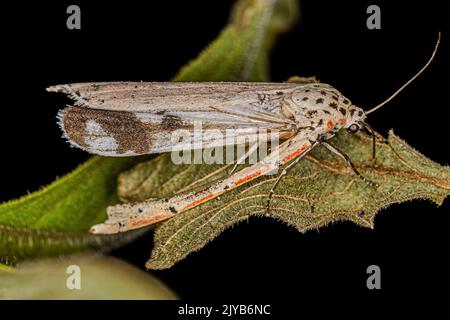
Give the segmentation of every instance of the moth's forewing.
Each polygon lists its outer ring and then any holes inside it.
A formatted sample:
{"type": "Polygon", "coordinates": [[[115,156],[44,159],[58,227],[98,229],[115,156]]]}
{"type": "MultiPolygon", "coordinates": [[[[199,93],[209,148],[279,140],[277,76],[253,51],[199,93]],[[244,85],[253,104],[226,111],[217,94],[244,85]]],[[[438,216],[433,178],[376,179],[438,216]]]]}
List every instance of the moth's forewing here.
{"type": "Polygon", "coordinates": [[[63,92],[70,96],[77,105],[98,109],[121,111],[150,111],[156,112],[179,111],[192,111],[197,112],[201,110],[207,111],[213,106],[224,108],[231,108],[236,111],[246,112],[248,109],[256,111],[265,106],[262,102],[263,95],[270,96],[280,96],[300,86],[299,84],[287,83],[206,82],[112,82],[110,83],[79,83],[53,86],[46,90],[53,92],[63,92]]]}
{"type": "Polygon", "coordinates": [[[102,110],[71,106],[60,112],[60,124],[67,139],[74,145],[91,153],[107,156],[127,156],[174,151],[175,146],[178,150],[185,149],[194,149],[198,144],[202,148],[209,148],[233,144],[237,141],[249,142],[269,140],[274,131],[285,137],[292,135],[292,129],[284,125],[271,123],[246,123],[237,121],[231,122],[224,121],[224,116],[218,120],[210,120],[199,123],[197,128],[197,122],[171,115],[160,115],[144,113],[102,110]],[[197,132],[203,132],[199,136],[197,132]]]}
{"type": "Polygon", "coordinates": [[[60,91],[68,94],[76,101],[76,106],[69,107],[60,112],[60,123],[65,135],[72,144],[94,154],[109,156],[127,156],[171,151],[175,147],[186,149],[191,149],[200,142],[202,148],[221,146],[232,143],[233,138],[241,137],[241,141],[261,141],[261,132],[267,132],[273,137],[272,131],[277,131],[281,137],[289,137],[295,132],[292,123],[281,111],[282,99],[298,85],[293,84],[245,83],[102,83],[98,84],[76,84],[51,87],[48,91],[60,91]],[[189,132],[190,136],[178,141],[174,136],[174,131],[189,132]],[[208,135],[195,135],[195,128],[200,121],[202,133],[208,131],[208,135]]]}

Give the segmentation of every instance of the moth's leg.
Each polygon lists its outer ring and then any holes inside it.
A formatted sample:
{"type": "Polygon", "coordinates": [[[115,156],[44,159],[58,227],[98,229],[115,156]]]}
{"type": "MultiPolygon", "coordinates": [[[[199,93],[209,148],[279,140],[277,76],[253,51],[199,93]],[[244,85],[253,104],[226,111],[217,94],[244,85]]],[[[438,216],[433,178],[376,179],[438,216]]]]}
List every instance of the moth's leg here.
{"type": "Polygon", "coordinates": [[[299,156],[310,148],[311,142],[301,137],[294,136],[290,139],[275,147],[273,151],[260,162],[247,167],[232,175],[221,180],[217,181],[207,188],[201,191],[177,195],[169,199],[156,200],[152,200],[136,203],[122,204],[110,207],[107,209],[108,219],[103,223],[92,227],[91,232],[101,234],[114,233],[126,231],[143,227],[158,222],[165,220],[199,205],[216,198],[226,192],[254,180],[263,175],[269,174],[280,166],[289,162],[299,156]]]}
{"type": "MultiPolygon", "coordinates": [[[[193,192],[177,195],[169,199],[153,199],[136,203],[126,203],[108,207],[107,210],[108,219],[103,223],[93,226],[90,231],[95,234],[112,234],[144,227],[170,218],[179,213],[183,212],[196,206],[219,196],[229,189],[232,189],[255,179],[271,170],[273,171],[276,165],[274,158],[274,154],[270,153],[265,159],[267,163],[259,162],[244,169],[222,180],[217,181],[207,188],[199,192],[193,192]]],[[[275,147],[276,152],[281,152],[288,147],[289,140],[275,147]]]]}
{"type": "Polygon", "coordinates": [[[169,203],[168,199],[151,199],[143,202],[135,203],[127,203],[108,207],[107,210],[108,219],[103,223],[92,226],[89,232],[96,234],[113,234],[135,229],[146,226],[169,219],[175,215],[174,208],[169,203]]]}
{"type": "MultiPolygon", "coordinates": [[[[392,146],[389,142],[389,140],[384,137],[380,134],[372,129],[371,126],[364,122],[360,123],[363,125],[366,130],[370,131],[375,139],[375,136],[377,141],[386,145],[389,146],[389,147],[394,154],[400,159],[402,159],[402,158],[398,153],[392,146]]],[[[375,146],[376,142],[374,138],[374,141],[374,148],[373,152],[375,152],[375,146]]]]}
{"type": "Polygon", "coordinates": [[[373,129],[370,125],[364,122],[361,122],[362,125],[365,130],[371,135],[372,139],[372,146],[373,144],[372,153],[372,160],[375,160],[376,152],[376,142],[377,140],[382,143],[388,145],[389,145],[389,141],[384,137],[373,129]]]}
{"type": "Polygon", "coordinates": [[[328,142],[329,141],[321,140],[321,144],[325,146],[328,150],[332,151],[335,154],[344,159],[349,166],[355,174],[356,175],[369,185],[373,187],[377,187],[377,185],[375,182],[371,181],[363,176],[356,168],[355,166],[349,157],[343,152],[335,146],[328,142]]]}
{"type": "Polygon", "coordinates": [[[376,133],[372,127],[368,124],[364,122],[361,122],[361,123],[363,127],[370,135],[372,139],[372,158],[373,162],[375,161],[376,153],[376,141],[377,137],[376,133]]]}
{"type": "MultiPolygon", "coordinates": [[[[194,194],[183,195],[179,198],[176,196],[172,199],[178,202],[180,212],[185,211],[220,195],[230,190],[234,189],[255,179],[264,175],[270,174],[280,166],[297,156],[296,151],[299,155],[301,153],[294,148],[300,149],[299,143],[295,143],[295,137],[286,141],[274,148],[271,153],[258,163],[251,165],[224,179],[216,182],[206,189],[194,194]]],[[[303,140],[301,145],[302,151],[307,149],[310,145],[309,141],[305,141],[303,140]]]]}
{"type": "Polygon", "coordinates": [[[256,142],[249,146],[249,147],[248,151],[236,161],[236,162],[229,174],[232,175],[236,170],[239,164],[245,163],[245,160],[258,149],[259,145],[258,142],[256,142]]]}
{"type": "Polygon", "coordinates": [[[366,130],[372,135],[373,143],[373,164],[375,161],[375,152],[376,141],[377,141],[386,145],[387,145],[396,156],[401,159],[402,158],[398,153],[391,145],[389,142],[390,141],[374,130],[373,129],[370,125],[364,122],[360,122],[366,130]]]}
{"type": "Polygon", "coordinates": [[[377,132],[375,131],[373,131],[373,132],[375,136],[378,141],[385,144],[389,144],[389,140],[387,139],[383,136],[377,132]]]}
{"type": "Polygon", "coordinates": [[[270,203],[273,196],[275,190],[277,186],[283,177],[288,173],[290,169],[296,165],[310,150],[319,144],[320,143],[316,141],[311,144],[310,148],[298,156],[297,158],[284,168],[277,178],[270,191],[269,190],[269,195],[265,207],[267,212],[271,211],[270,210],[270,203]]]}

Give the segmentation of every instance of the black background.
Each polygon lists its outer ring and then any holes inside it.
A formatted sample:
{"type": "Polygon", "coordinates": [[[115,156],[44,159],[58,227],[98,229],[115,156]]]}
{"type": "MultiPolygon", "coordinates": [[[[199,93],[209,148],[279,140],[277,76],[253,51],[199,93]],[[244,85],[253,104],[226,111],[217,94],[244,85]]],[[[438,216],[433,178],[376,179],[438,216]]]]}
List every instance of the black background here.
{"type": "MultiPolygon", "coordinates": [[[[2,3],[1,31],[2,36],[1,159],[2,177],[0,185],[0,201],[16,198],[49,183],[68,172],[88,158],[86,153],[72,148],[63,140],[55,118],[58,110],[69,102],[63,97],[45,92],[47,86],[60,83],[126,80],[160,81],[168,80],[185,64],[217,36],[227,21],[232,1],[139,1],[129,0],[120,2],[100,1],[44,1],[25,3],[2,3]],[[83,28],[79,31],[66,29],[66,7],[71,4],[81,5],[83,28]]],[[[349,222],[343,222],[303,234],[283,224],[269,219],[253,218],[226,231],[200,251],[192,254],[169,270],[151,271],[184,299],[246,299],[269,302],[275,299],[297,299],[311,293],[333,293],[336,297],[385,295],[398,297],[406,293],[414,295],[429,295],[439,288],[448,288],[448,243],[449,207],[448,200],[439,208],[428,201],[416,201],[392,206],[377,215],[374,230],[364,229],[349,222]],[[382,272],[382,290],[375,292],[366,289],[366,267],[372,264],[380,265],[382,272]]],[[[294,30],[281,36],[272,54],[271,72],[273,81],[283,81],[293,75],[316,76],[323,82],[333,85],[357,105],[367,109],[384,99],[414,74],[430,56],[439,30],[443,32],[442,45],[430,69],[390,104],[367,119],[375,129],[384,134],[391,128],[401,137],[430,158],[442,164],[448,164],[448,95],[447,83],[450,34],[444,28],[444,1],[411,2],[407,1],[301,1],[301,18],[294,30]],[[366,29],[366,7],[377,3],[382,9],[382,30],[366,29]]],[[[152,245],[152,233],[112,253],[143,269],[152,245]]]]}

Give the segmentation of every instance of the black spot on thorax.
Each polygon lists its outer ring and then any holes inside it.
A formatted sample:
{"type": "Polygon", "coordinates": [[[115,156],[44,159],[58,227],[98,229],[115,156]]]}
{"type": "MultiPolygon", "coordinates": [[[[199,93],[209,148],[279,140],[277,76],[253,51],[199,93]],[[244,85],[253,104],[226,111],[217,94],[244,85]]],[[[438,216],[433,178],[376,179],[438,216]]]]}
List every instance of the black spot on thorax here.
{"type": "Polygon", "coordinates": [[[329,104],[330,107],[334,109],[337,109],[338,106],[337,103],[333,102],[329,104]]]}
{"type": "Polygon", "coordinates": [[[306,112],[306,116],[311,117],[317,114],[319,112],[315,110],[310,110],[306,112]]]}

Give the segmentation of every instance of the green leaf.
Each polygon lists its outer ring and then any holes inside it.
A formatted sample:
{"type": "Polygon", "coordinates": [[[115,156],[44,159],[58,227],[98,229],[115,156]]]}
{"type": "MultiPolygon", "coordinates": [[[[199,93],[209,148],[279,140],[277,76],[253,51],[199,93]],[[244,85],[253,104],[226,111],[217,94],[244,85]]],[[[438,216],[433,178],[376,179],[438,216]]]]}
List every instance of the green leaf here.
{"type": "Polygon", "coordinates": [[[153,276],[121,261],[110,257],[98,256],[76,256],[65,259],[47,259],[21,265],[10,272],[0,272],[0,299],[73,299],[77,300],[84,299],[165,299],[177,299],[176,295],[167,287],[153,276]],[[74,286],[77,269],[68,268],[69,266],[79,267],[80,281],[80,289],[68,289],[67,284],[74,286]]]}
{"type": "Polygon", "coordinates": [[[143,159],[129,158],[114,159],[103,157],[94,157],[71,173],[42,189],[24,197],[0,205],[0,255],[3,259],[12,261],[26,257],[45,256],[71,252],[83,249],[94,248],[108,248],[133,238],[137,234],[108,236],[95,236],[85,233],[91,225],[104,220],[106,205],[117,202],[115,194],[117,174],[143,159]]]}
{"type": "Polygon", "coordinates": [[[3,273],[10,272],[14,269],[12,267],[6,264],[0,263],[0,274],[3,273]]]}
{"type": "Polygon", "coordinates": [[[181,70],[174,80],[178,81],[267,81],[269,77],[269,53],[277,36],[288,29],[296,22],[299,10],[297,0],[242,0],[237,2],[233,10],[230,22],[213,43],[193,61],[181,70]]]}
{"type": "MultiPolygon", "coordinates": [[[[94,157],[73,172],[43,189],[17,200],[11,201],[0,205],[0,258],[10,261],[31,257],[54,255],[92,248],[107,249],[134,238],[139,232],[110,236],[95,236],[87,234],[89,227],[106,219],[106,207],[117,202],[115,194],[118,173],[143,160],[139,158],[116,158],[94,157]]],[[[297,0],[240,0],[235,5],[230,22],[217,39],[197,58],[182,69],[175,79],[177,81],[196,81],[219,80],[226,81],[241,80],[257,81],[268,80],[268,64],[269,50],[278,34],[286,29],[295,22],[298,13],[297,0]]]]}
{"type": "MultiPolygon", "coordinates": [[[[340,220],[348,220],[365,227],[373,228],[375,215],[381,209],[391,204],[416,199],[428,199],[439,205],[450,192],[450,168],[433,162],[413,149],[391,132],[389,138],[389,145],[378,143],[376,163],[372,163],[371,154],[371,140],[363,134],[351,135],[344,131],[332,139],[333,143],[350,156],[360,173],[379,184],[377,188],[370,187],[353,173],[346,163],[323,147],[317,147],[305,159],[301,160],[279,184],[271,204],[271,210],[268,215],[264,209],[268,194],[277,176],[264,176],[246,185],[226,193],[220,197],[172,218],[158,225],[155,232],[155,246],[146,267],[153,269],[162,269],[170,267],[193,251],[198,250],[227,228],[254,215],[271,217],[285,222],[303,232],[321,227],[340,220]]],[[[141,163],[133,169],[120,175],[119,195],[125,199],[143,199],[151,197],[169,197],[180,191],[197,190],[228,174],[230,165],[189,165],[175,166],[170,164],[170,155],[164,155],[145,163],[141,163]],[[162,182],[164,187],[158,187],[162,182]]]]}

